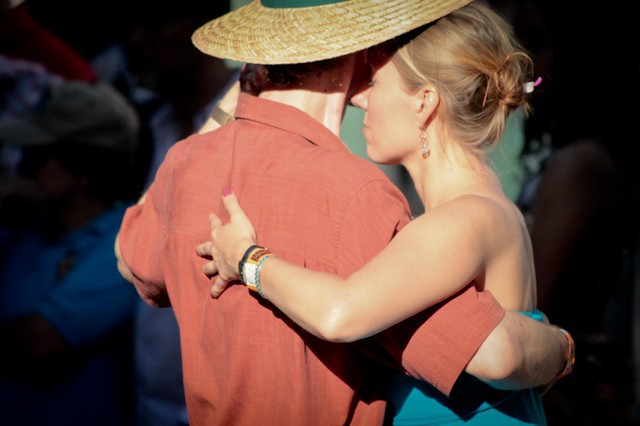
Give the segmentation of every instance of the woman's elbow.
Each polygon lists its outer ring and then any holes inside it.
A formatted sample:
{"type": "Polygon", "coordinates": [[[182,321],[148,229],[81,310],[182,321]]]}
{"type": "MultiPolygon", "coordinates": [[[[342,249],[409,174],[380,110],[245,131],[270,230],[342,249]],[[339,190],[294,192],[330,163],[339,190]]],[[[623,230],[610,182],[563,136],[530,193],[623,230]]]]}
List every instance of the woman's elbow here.
{"type": "Polygon", "coordinates": [[[514,352],[505,352],[493,358],[493,362],[485,370],[485,374],[484,381],[493,386],[500,389],[513,389],[514,383],[520,372],[519,367],[521,363],[520,358],[514,352]]]}
{"type": "Polygon", "coordinates": [[[520,367],[523,361],[522,354],[519,348],[517,341],[513,339],[511,335],[501,328],[497,326],[490,334],[474,356],[467,367],[466,371],[486,383],[499,388],[512,386],[509,385],[520,372],[520,367]]]}
{"type": "Polygon", "coordinates": [[[339,303],[331,306],[327,311],[326,315],[324,315],[317,326],[317,337],[329,341],[339,343],[347,343],[355,341],[365,337],[359,333],[358,327],[359,323],[357,319],[353,319],[354,315],[353,311],[348,304],[343,303],[339,303]]]}

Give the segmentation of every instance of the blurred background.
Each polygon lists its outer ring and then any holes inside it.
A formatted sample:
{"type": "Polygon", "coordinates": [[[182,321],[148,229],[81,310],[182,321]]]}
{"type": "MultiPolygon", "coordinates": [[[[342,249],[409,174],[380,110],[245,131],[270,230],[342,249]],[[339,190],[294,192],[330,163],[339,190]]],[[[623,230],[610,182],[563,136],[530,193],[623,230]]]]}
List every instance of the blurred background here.
{"type": "MultiPolygon", "coordinates": [[[[190,34],[205,22],[249,2],[245,0],[183,0],[169,4],[147,0],[82,1],[78,0],[0,0],[0,339],[4,349],[0,359],[0,423],[8,425],[188,425],[182,386],[177,327],[171,309],[154,309],[144,304],[116,272],[111,246],[124,209],[142,194],[170,146],[200,128],[218,99],[235,80],[240,64],[208,57],[191,45],[190,34]]],[[[513,24],[516,33],[536,63],[533,79],[543,79],[531,96],[532,112],[528,117],[521,110],[511,116],[504,139],[490,156],[507,194],[524,212],[532,237],[538,282],[539,306],[553,322],[571,331],[578,345],[575,373],[556,384],[543,398],[550,425],[640,425],[640,285],[639,268],[640,182],[637,156],[640,85],[640,36],[633,11],[570,0],[487,0],[513,24]]],[[[349,106],[342,130],[343,139],[354,153],[367,159],[362,129],[363,111],[349,106]]],[[[401,167],[379,166],[407,196],[414,215],[424,213],[408,176],[401,167]]]]}

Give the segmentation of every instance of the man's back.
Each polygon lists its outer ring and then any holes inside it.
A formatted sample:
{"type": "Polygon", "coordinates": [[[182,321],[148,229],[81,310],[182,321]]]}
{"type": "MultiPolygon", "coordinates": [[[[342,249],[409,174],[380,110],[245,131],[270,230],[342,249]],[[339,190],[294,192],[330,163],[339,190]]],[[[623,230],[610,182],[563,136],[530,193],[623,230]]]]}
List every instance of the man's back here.
{"type": "Polygon", "coordinates": [[[248,294],[244,286],[233,286],[217,301],[208,296],[210,284],[200,269],[204,262],[195,255],[194,247],[208,238],[207,212],[222,213],[220,196],[224,188],[232,188],[244,201],[243,206],[256,225],[258,237],[269,241],[270,248],[284,258],[314,268],[348,275],[381,249],[409,218],[407,204],[398,191],[375,166],[351,154],[335,135],[300,110],[243,95],[236,114],[239,120],[213,133],[194,136],[172,148],[147,196],[143,213],[137,207],[128,213],[121,232],[121,244],[123,255],[134,274],[151,289],[136,285],[142,294],[161,300],[165,282],[181,329],[185,382],[190,420],[193,424],[308,424],[381,423],[384,413],[383,376],[351,346],[325,342],[308,335],[279,313],[262,306],[265,302],[248,294]],[[136,232],[149,233],[146,239],[128,230],[137,225],[136,232]],[[356,407],[355,400],[367,400],[356,407]]]}

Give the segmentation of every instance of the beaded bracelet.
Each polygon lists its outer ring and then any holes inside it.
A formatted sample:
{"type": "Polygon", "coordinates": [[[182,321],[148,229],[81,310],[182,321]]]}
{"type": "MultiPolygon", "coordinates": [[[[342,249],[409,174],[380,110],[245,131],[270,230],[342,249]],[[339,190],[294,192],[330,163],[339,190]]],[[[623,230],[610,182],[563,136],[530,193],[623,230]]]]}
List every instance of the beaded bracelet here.
{"type": "Polygon", "coordinates": [[[260,271],[265,260],[273,254],[269,252],[270,253],[265,253],[260,259],[256,267],[255,276],[255,285],[260,296],[264,298],[261,287],[259,277],[260,271]]]}

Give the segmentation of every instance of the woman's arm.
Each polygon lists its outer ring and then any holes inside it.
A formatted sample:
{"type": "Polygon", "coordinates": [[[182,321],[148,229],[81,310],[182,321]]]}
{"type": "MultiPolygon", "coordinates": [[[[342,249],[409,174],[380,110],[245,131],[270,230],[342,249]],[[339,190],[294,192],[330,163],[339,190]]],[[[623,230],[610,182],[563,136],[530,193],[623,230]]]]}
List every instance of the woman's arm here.
{"type": "MultiPolygon", "coordinates": [[[[506,390],[521,389],[545,385],[552,381],[567,364],[569,348],[568,340],[558,329],[545,323],[541,323],[515,312],[506,312],[502,321],[489,335],[467,366],[466,372],[495,387],[506,390]]],[[[213,247],[212,242],[202,244],[197,247],[198,254],[204,257],[210,257],[213,252],[217,262],[208,262],[203,269],[209,275],[220,273],[212,288],[212,296],[217,297],[223,292],[229,280],[237,279],[238,261],[249,246],[255,242],[256,238],[252,225],[240,209],[234,197],[225,197],[225,202],[232,220],[223,227],[217,216],[211,215],[212,238],[220,243],[218,247],[213,247]],[[235,241],[231,242],[231,235],[235,235],[235,241]]],[[[269,291],[270,278],[262,275],[266,270],[266,266],[261,275],[264,293],[269,291]]],[[[322,329],[323,316],[316,322],[307,323],[306,327],[322,329]]],[[[374,306],[370,311],[375,315],[390,303],[386,301],[380,306],[374,306]]],[[[285,273],[284,285],[292,285],[293,279],[285,273]]],[[[277,262],[287,263],[273,257],[265,265],[275,260],[276,266],[271,272],[277,272],[277,262]]],[[[304,312],[306,304],[298,321],[307,321],[304,312]]],[[[307,286],[298,285],[298,289],[307,294],[307,286]]],[[[362,318],[356,318],[355,323],[367,322],[362,318]]],[[[325,330],[320,336],[332,334],[325,330]]],[[[397,310],[394,297],[392,307],[397,310]]],[[[320,294],[319,300],[325,296],[320,294]]]]}
{"type": "Polygon", "coordinates": [[[540,322],[513,311],[507,311],[502,321],[489,335],[466,367],[465,371],[496,388],[507,390],[521,389],[546,385],[547,388],[559,378],[572,372],[575,359],[575,346],[570,335],[558,328],[545,322],[540,322]]]}
{"type": "MultiPolygon", "coordinates": [[[[354,341],[377,333],[451,296],[474,280],[484,263],[485,250],[478,232],[479,227],[463,211],[472,211],[478,216],[477,208],[462,209],[454,202],[432,211],[408,224],[391,242],[386,248],[362,268],[346,279],[330,274],[299,267],[275,256],[271,257],[262,264],[259,277],[263,296],[271,301],[289,317],[308,331],[323,339],[339,342],[354,341]]],[[[232,220],[225,226],[212,214],[212,244],[198,253],[206,253],[209,247],[221,275],[212,292],[215,297],[223,290],[225,281],[237,278],[237,265],[247,248],[254,243],[253,229],[237,202],[234,194],[222,197],[232,220]]]]}

